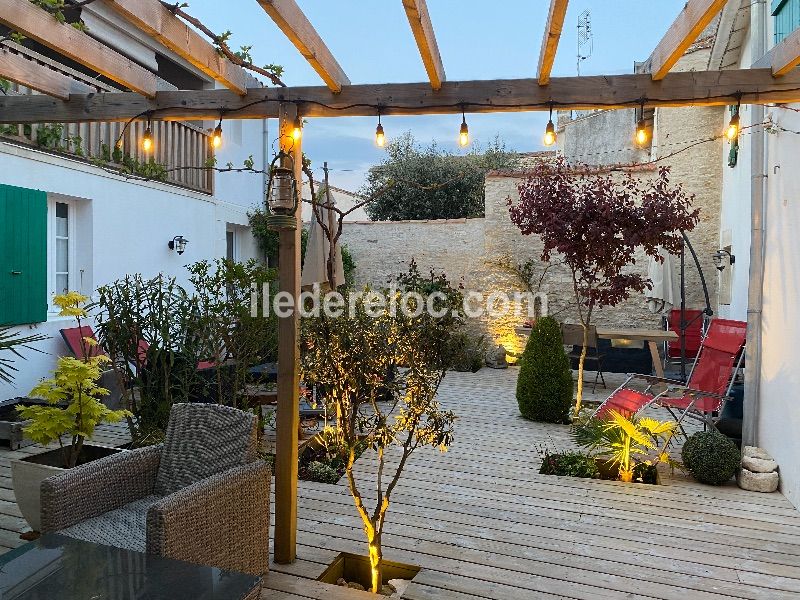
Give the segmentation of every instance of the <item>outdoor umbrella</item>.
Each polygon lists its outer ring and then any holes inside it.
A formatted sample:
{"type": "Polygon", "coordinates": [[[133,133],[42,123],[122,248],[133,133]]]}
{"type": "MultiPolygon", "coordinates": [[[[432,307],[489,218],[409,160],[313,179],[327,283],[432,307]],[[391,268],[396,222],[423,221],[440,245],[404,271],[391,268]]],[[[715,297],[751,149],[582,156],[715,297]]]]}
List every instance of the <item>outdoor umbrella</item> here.
{"type": "Polygon", "coordinates": [[[652,288],[645,292],[649,309],[654,314],[668,314],[676,303],[676,292],[675,273],[672,256],[661,248],[659,248],[659,253],[664,262],[660,262],[651,256],[648,268],[648,277],[652,283],[652,288]]]}
{"type": "Polygon", "coordinates": [[[321,288],[336,289],[345,282],[340,244],[337,241],[332,258],[330,251],[331,240],[329,240],[320,222],[325,223],[332,237],[336,235],[338,225],[336,212],[322,205],[332,206],[336,204],[332,191],[323,184],[318,193],[313,209],[304,263],[301,276],[301,284],[304,288],[319,284],[321,288]],[[329,269],[329,263],[332,259],[333,268],[329,269]]]}

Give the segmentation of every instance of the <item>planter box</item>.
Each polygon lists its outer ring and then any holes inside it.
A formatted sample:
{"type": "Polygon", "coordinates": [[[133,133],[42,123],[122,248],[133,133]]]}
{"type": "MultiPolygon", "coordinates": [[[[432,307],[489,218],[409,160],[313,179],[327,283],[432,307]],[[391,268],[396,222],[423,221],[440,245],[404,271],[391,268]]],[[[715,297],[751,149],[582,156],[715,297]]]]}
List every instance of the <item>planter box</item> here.
{"type": "MultiPolygon", "coordinates": [[[[609,465],[605,459],[596,459],[596,463],[601,475],[601,479],[615,481],[613,480],[618,480],[618,475],[619,471],[617,467],[609,465]]],[[[660,475],[657,469],[652,469],[651,474],[651,480],[642,481],[634,481],[633,483],[641,483],[653,485],[661,485],[660,475]]]]}
{"type": "MultiPolygon", "coordinates": [[[[348,553],[340,553],[319,577],[319,581],[335,585],[341,578],[346,581],[362,584],[368,591],[371,587],[371,568],[369,558],[365,556],[348,553]]],[[[393,579],[413,580],[419,571],[421,567],[388,561],[383,561],[383,579],[384,585],[393,579]]]]}
{"type": "MultiPolygon", "coordinates": [[[[12,485],[18,506],[23,516],[34,531],[40,531],[41,525],[40,514],[41,510],[40,493],[41,484],[46,478],[64,472],[61,450],[55,449],[21,459],[11,460],[12,485]]],[[[99,445],[84,444],[78,464],[83,464],[115,454],[122,451],[121,449],[99,445]]]]}

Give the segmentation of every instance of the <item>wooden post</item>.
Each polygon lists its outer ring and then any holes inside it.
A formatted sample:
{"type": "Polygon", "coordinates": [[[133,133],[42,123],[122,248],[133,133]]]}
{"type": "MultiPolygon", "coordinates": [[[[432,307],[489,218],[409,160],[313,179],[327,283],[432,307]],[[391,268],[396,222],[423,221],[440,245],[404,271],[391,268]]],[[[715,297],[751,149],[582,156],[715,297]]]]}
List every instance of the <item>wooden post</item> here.
{"type": "MultiPolygon", "coordinates": [[[[296,555],[299,407],[299,311],[295,308],[290,316],[279,318],[278,335],[278,375],[276,428],[275,479],[275,512],[274,561],[283,564],[294,562],[296,555]]],[[[297,181],[298,205],[296,214],[297,224],[296,230],[279,232],[279,288],[281,292],[288,292],[297,303],[300,295],[300,263],[302,216],[302,158],[301,141],[292,139],[292,129],[297,110],[294,104],[281,104],[279,120],[280,149],[291,153],[294,160],[295,176],[297,181]]]]}

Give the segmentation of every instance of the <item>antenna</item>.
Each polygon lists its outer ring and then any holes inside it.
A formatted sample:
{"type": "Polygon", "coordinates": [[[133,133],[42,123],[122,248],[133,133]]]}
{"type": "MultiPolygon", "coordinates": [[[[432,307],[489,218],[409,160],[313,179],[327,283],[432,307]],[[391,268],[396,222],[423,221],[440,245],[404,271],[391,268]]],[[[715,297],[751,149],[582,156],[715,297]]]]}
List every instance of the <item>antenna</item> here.
{"type": "Polygon", "coordinates": [[[580,77],[581,66],[581,62],[591,57],[593,52],[593,35],[591,27],[591,11],[587,9],[579,14],[577,28],[577,73],[580,77]]]}

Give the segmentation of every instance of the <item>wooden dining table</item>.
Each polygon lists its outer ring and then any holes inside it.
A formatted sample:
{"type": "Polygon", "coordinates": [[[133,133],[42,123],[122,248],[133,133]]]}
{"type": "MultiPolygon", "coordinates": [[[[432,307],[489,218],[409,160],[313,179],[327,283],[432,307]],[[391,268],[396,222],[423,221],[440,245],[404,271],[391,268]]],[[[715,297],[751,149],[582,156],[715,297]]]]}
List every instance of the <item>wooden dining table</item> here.
{"type": "MultiPolygon", "coordinates": [[[[658,329],[625,328],[597,327],[597,332],[598,338],[612,340],[642,341],[647,342],[651,355],[656,376],[663,378],[665,377],[662,360],[659,353],[658,344],[663,342],[676,341],[680,338],[674,331],[658,329]]],[[[527,336],[530,335],[531,328],[527,327],[520,327],[515,330],[518,334],[527,336]]]]}

